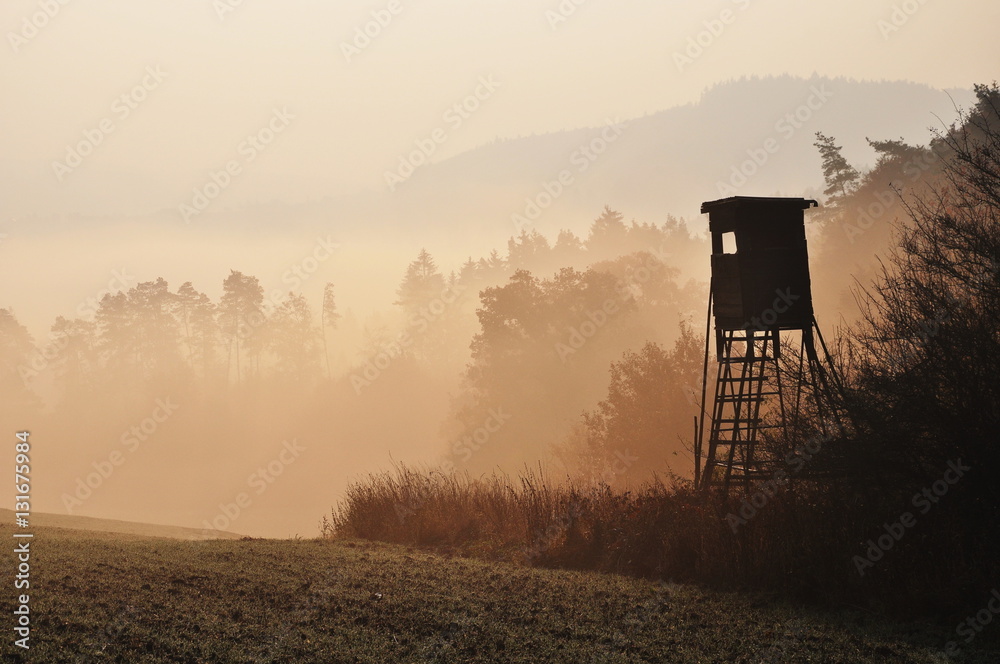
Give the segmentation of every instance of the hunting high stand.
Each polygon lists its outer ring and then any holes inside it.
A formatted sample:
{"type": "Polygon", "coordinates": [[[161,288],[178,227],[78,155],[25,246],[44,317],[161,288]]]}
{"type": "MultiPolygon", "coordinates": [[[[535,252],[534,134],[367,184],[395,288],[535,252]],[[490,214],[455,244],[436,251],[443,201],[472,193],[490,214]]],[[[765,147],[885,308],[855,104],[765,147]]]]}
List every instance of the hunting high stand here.
{"type": "Polygon", "coordinates": [[[788,391],[793,391],[797,411],[804,375],[820,398],[840,386],[813,312],[803,211],[817,205],[816,201],[800,198],[733,197],[702,203],[701,213],[708,213],[712,245],[710,290],[706,336],[701,416],[695,439],[695,486],[703,492],[717,486],[726,494],[734,484],[749,493],[752,480],[771,478],[775,468],[774,460],[765,458],[756,450],[761,429],[786,426],[788,391]],[[793,386],[783,385],[779,362],[782,333],[799,332],[800,338],[798,381],[793,386]],[[718,367],[707,452],[702,468],[709,352],[708,331],[714,313],[716,357],[718,367]],[[776,402],[778,423],[765,419],[762,405],[776,402]],[[820,361],[815,341],[818,337],[826,363],[820,361]],[[807,372],[802,371],[803,356],[808,363],[807,372]]]}

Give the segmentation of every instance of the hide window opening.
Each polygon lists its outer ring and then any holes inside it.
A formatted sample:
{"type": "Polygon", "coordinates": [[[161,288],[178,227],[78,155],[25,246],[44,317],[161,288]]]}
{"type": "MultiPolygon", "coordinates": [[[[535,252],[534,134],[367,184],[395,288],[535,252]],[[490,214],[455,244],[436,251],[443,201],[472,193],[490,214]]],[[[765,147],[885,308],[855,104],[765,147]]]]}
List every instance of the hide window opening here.
{"type": "Polygon", "coordinates": [[[735,232],[722,233],[722,253],[727,254],[737,254],[737,249],[736,236],[735,232]]]}

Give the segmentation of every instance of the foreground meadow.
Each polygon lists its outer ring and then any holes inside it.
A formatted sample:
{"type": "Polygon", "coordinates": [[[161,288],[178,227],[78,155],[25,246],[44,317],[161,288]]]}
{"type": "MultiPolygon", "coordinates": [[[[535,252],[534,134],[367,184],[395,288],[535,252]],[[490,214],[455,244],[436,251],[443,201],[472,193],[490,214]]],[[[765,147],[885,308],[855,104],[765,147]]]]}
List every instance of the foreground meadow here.
{"type": "MultiPolygon", "coordinates": [[[[699,588],[605,574],[527,568],[521,565],[443,556],[411,548],[356,540],[231,540],[189,541],[39,527],[32,548],[32,645],[28,662],[76,662],[261,662],[611,662],[940,662],[939,650],[951,638],[948,627],[890,624],[863,612],[831,612],[792,606],[767,597],[706,591],[699,588]]],[[[966,650],[964,662],[997,661],[997,652],[966,650]]],[[[7,660],[25,655],[7,637],[0,649],[7,660]]],[[[3,525],[0,534],[11,541],[11,527],[3,525]]],[[[10,617],[10,593],[4,613],[10,617]]]]}

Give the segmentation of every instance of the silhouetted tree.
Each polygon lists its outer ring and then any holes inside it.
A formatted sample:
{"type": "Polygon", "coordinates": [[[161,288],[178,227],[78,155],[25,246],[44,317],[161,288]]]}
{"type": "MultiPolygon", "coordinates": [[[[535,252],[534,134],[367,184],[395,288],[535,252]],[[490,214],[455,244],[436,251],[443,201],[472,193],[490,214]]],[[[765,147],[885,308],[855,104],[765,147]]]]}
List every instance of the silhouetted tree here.
{"type": "Polygon", "coordinates": [[[533,229],[530,233],[522,229],[519,237],[508,239],[508,250],[507,263],[510,269],[524,269],[530,271],[543,271],[549,264],[551,249],[545,237],[533,229]]]}
{"type": "Polygon", "coordinates": [[[338,325],[338,321],[341,317],[337,310],[333,283],[327,283],[324,288],[321,315],[321,330],[326,368],[328,378],[332,378],[328,346],[328,334],[327,330],[336,330],[338,325]]]}
{"type": "Polygon", "coordinates": [[[19,414],[18,409],[35,402],[36,398],[24,382],[31,371],[31,359],[35,352],[33,340],[27,329],[17,321],[12,310],[0,308],[0,392],[4,395],[0,402],[0,412],[10,409],[10,415],[19,414]]]}
{"type": "Polygon", "coordinates": [[[180,365],[178,323],[174,316],[175,296],[171,293],[165,280],[159,278],[155,281],[142,282],[125,292],[104,295],[94,318],[99,334],[98,348],[103,358],[103,365],[114,377],[146,380],[155,376],[175,373],[180,365]]]}
{"type": "Polygon", "coordinates": [[[233,270],[223,283],[223,293],[218,310],[219,321],[221,329],[228,341],[231,356],[234,348],[236,359],[236,382],[242,381],[241,360],[241,349],[245,347],[252,353],[260,352],[260,331],[266,320],[262,309],[263,297],[263,290],[256,277],[245,276],[240,272],[233,270]]]}
{"type": "Polygon", "coordinates": [[[445,286],[445,282],[431,256],[426,250],[422,249],[415,260],[408,266],[402,282],[397,292],[397,299],[394,304],[401,306],[408,317],[417,313],[432,300],[440,296],[445,286]]]}
{"type": "Polygon", "coordinates": [[[178,366],[178,351],[179,339],[177,322],[173,315],[175,304],[175,296],[169,290],[167,282],[159,277],[156,281],[141,282],[127,292],[130,332],[135,335],[141,372],[147,377],[157,374],[166,374],[175,371],[178,366]]]}
{"type": "Polygon", "coordinates": [[[101,356],[101,362],[108,374],[107,378],[113,380],[135,379],[140,373],[139,352],[139,343],[132,329],[132,318],[127,294],[123,292],[105,294],[100,301],[94,320],[98,330],[98,350],[101,356]]]}
{"type": "MultiPolygon", "coordinates": [[[[925,479],[956,455],[985,468],[996,468],[1000,462],[994,439],[1000,416],[1000,391],[995,377],[1000,369],[1000,95],[996,88],[979,87],[977,107],[936,140],[936,149],[949,155],[944,167],[945,184],[938,185],[932,194],[913,197],[903,202],[911,220],[900,227],[901,241],[873,288],[860,294],[865,319],[853,336],[857,396],[851,403],[863,430],[862,442],[853,450],[855,474],[865,477],[876,472],[880,482],[907,486],[925,479]]],[[[998,498],[992,487],[990,501],[998,498]]]]}
{"type": "Polygon", "coordinates": [[[496,250],[493,250],[487,258],[481,258],[478,263],[480,278],[483,282],[494,284],[506,279],[509,275],[508,266],[505,261],[496,250]]]}
{"type": "Polygon", "coordinates": [[[538,457],[547,455],[550,446],[565,435],[565,428],[595,396],[596,377],[633,337],[628,332],[635,302],[622,298],[618,280],[608,273],[590,270],[584,273],[565,267],[551,279],[541,280],[520,269],[503,285],[484,289],[480,294],[481,306],[477,312],[480,328],[471,345],[472,357],[466,373],[466,392],[456,401],[455,416],[470,431],[482,426],[496,407],[513,413],[510,423],[491,438],[490,449],[476,454],[472,466],[485,470],[501,459],[538,457]]]}
{"type": "Polygon", "coordinates": [[[206,294],[197,291],[190,282],[186,282],[178,289],[175,299],[177,317],[180,321],[187,357],[192,366],[200,366],[203,378],[208,376],[215,361],[216,348],[219,331],[216,315],[216,307],[206,294]]]}
{"type": "Polygon", "coordinates": [[[878,140],[866,139],[867,143],[875,150],[878,155],[876,166],[888,162],[895,162],[899,164],[903,164],[912,160],[918,159],[924,155],[928,148],[917,146],[913,146],[906,143],[901,139],[897,140],[878,140]]]}
{"type": "Polygon", "coordinates": [[[288,296],[273,312],[268,322],[268,345],[276,358],[278,373],[307,383],[317,369],[317,356],[316,331],[313,326],[311,312],[304,296],[289,292],[288,296]]]}
{"type": "Polygon", "coordinates": [[[681,325],[681,335],[672,350],[668,351],[654,343],[646,343],[639,352],[626,351],[622,359],[610,366],[611,379],[606,398],[593,410],[584,414],[583,447],[577,431],[577,450],[589,465],[587,469],[595,480],[609,480],[608,467],[617,469],[615,481],[640,478],[651,469],[687,472],[690,459],[677,456],[682,446],[680,438],[690,438],[692,417],[698,412],[695,402],[688,390],[700,380],[703,351],[700,343],[687,325],[681,325]]]}
{"type": "Polygon", "coordinates": [[[477,272],[478,272],[477,263],[470,257],[462,265],[459,272],[459,279],[464,282],[470,284],[475,282],[479,279],[477,272]]]}
{"type": "Polygon", "coordinates": [[[583,256],[584,250],[583,242],[573,233],[569,230],[564,229],[559,232],[557,239],[552,251],[554,261],[558,267],[573,267],[578,266],[583,256]]]}
{"type": "Polygon", "coordinates": [[[839,204],[850,192],[853,186],[855,186],[860,176],[857,170],[848,163],[841,153],[842,147],[835,144],[834,138],[826,136],[821,132],[816,132],[817,141],[813,144],[818,148],[822,161],[822,166],[826,187],[824,194],[828,196],[827,205],[832,206],[839,204]]]}
{"type": "Polygon", "coordinates": [[[64,400],[75,401],[88,393],[94,388],[100,367],[97,350],[97,341],[95,335],[96,327],[94,323],[79,319],[71,320],[58,316],[51,328],[52,336],[57,339],[60,347],[60,359],[56,366],[57,376],[62,383],[64,400]]]}
{"type": "Polygon", "coordinates": [[[596,260],[613,257],[627,252],[627,241],[628,229],[623,221],[623,216],[606,205],[598,218],[592,223],[586,243],[586,247],[591,256],[596,260]]]}

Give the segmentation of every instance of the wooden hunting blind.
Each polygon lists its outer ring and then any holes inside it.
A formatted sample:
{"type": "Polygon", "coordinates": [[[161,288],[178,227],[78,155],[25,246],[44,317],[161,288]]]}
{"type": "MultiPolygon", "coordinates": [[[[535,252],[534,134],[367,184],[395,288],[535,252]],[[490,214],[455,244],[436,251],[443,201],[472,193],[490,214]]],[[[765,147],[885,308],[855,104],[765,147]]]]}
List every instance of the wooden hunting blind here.
{"type": "Polygon", "coordinates": [[[817,205],[816,201],[799,198],[732,197],[701,204],[701,213],[709,213],[709,226],[712,242],[711,270],[712,276],[712,294],[716,328],[721,330],[762,329],[805,329],[811,325],[813,314],[804,218],[804,210],[817,205]],[[723,237],[733,233],[735,251],[727,254],[723,237]]]}
{"type": "Polygon", "coordinates": [[[797,412],[803,387],[812,387],[810,394],[829,403],[836,377],[813,314],[804,211],[817,205],[816,201],[800,198],[750,197],[739,196],[702,203],[701,212],[708,214],[711,239],[711,280],[706,338],[701,422],[696,426],[695,483],[701,489],[719,485],[725,493],[736,481],[749,493],[751,481],[773,477],[774,460],[761,457],[756,448],[760,430],[785,426],[787,400],[797,412]],[[800,339],[799,366],[794,386],[794,400],[784,393],[791,387],[782,383],[780,356],[783,331],[797,331],[800,339]],[[714,316],[718,368],[707,455],[702,456],[709,355],[709,327],[714,316]],[[814,331],[822,346],[828,366],[821,362],[815,346],[814,331]],[[766,422],[765,402],[774,405],[766,422]]]}

